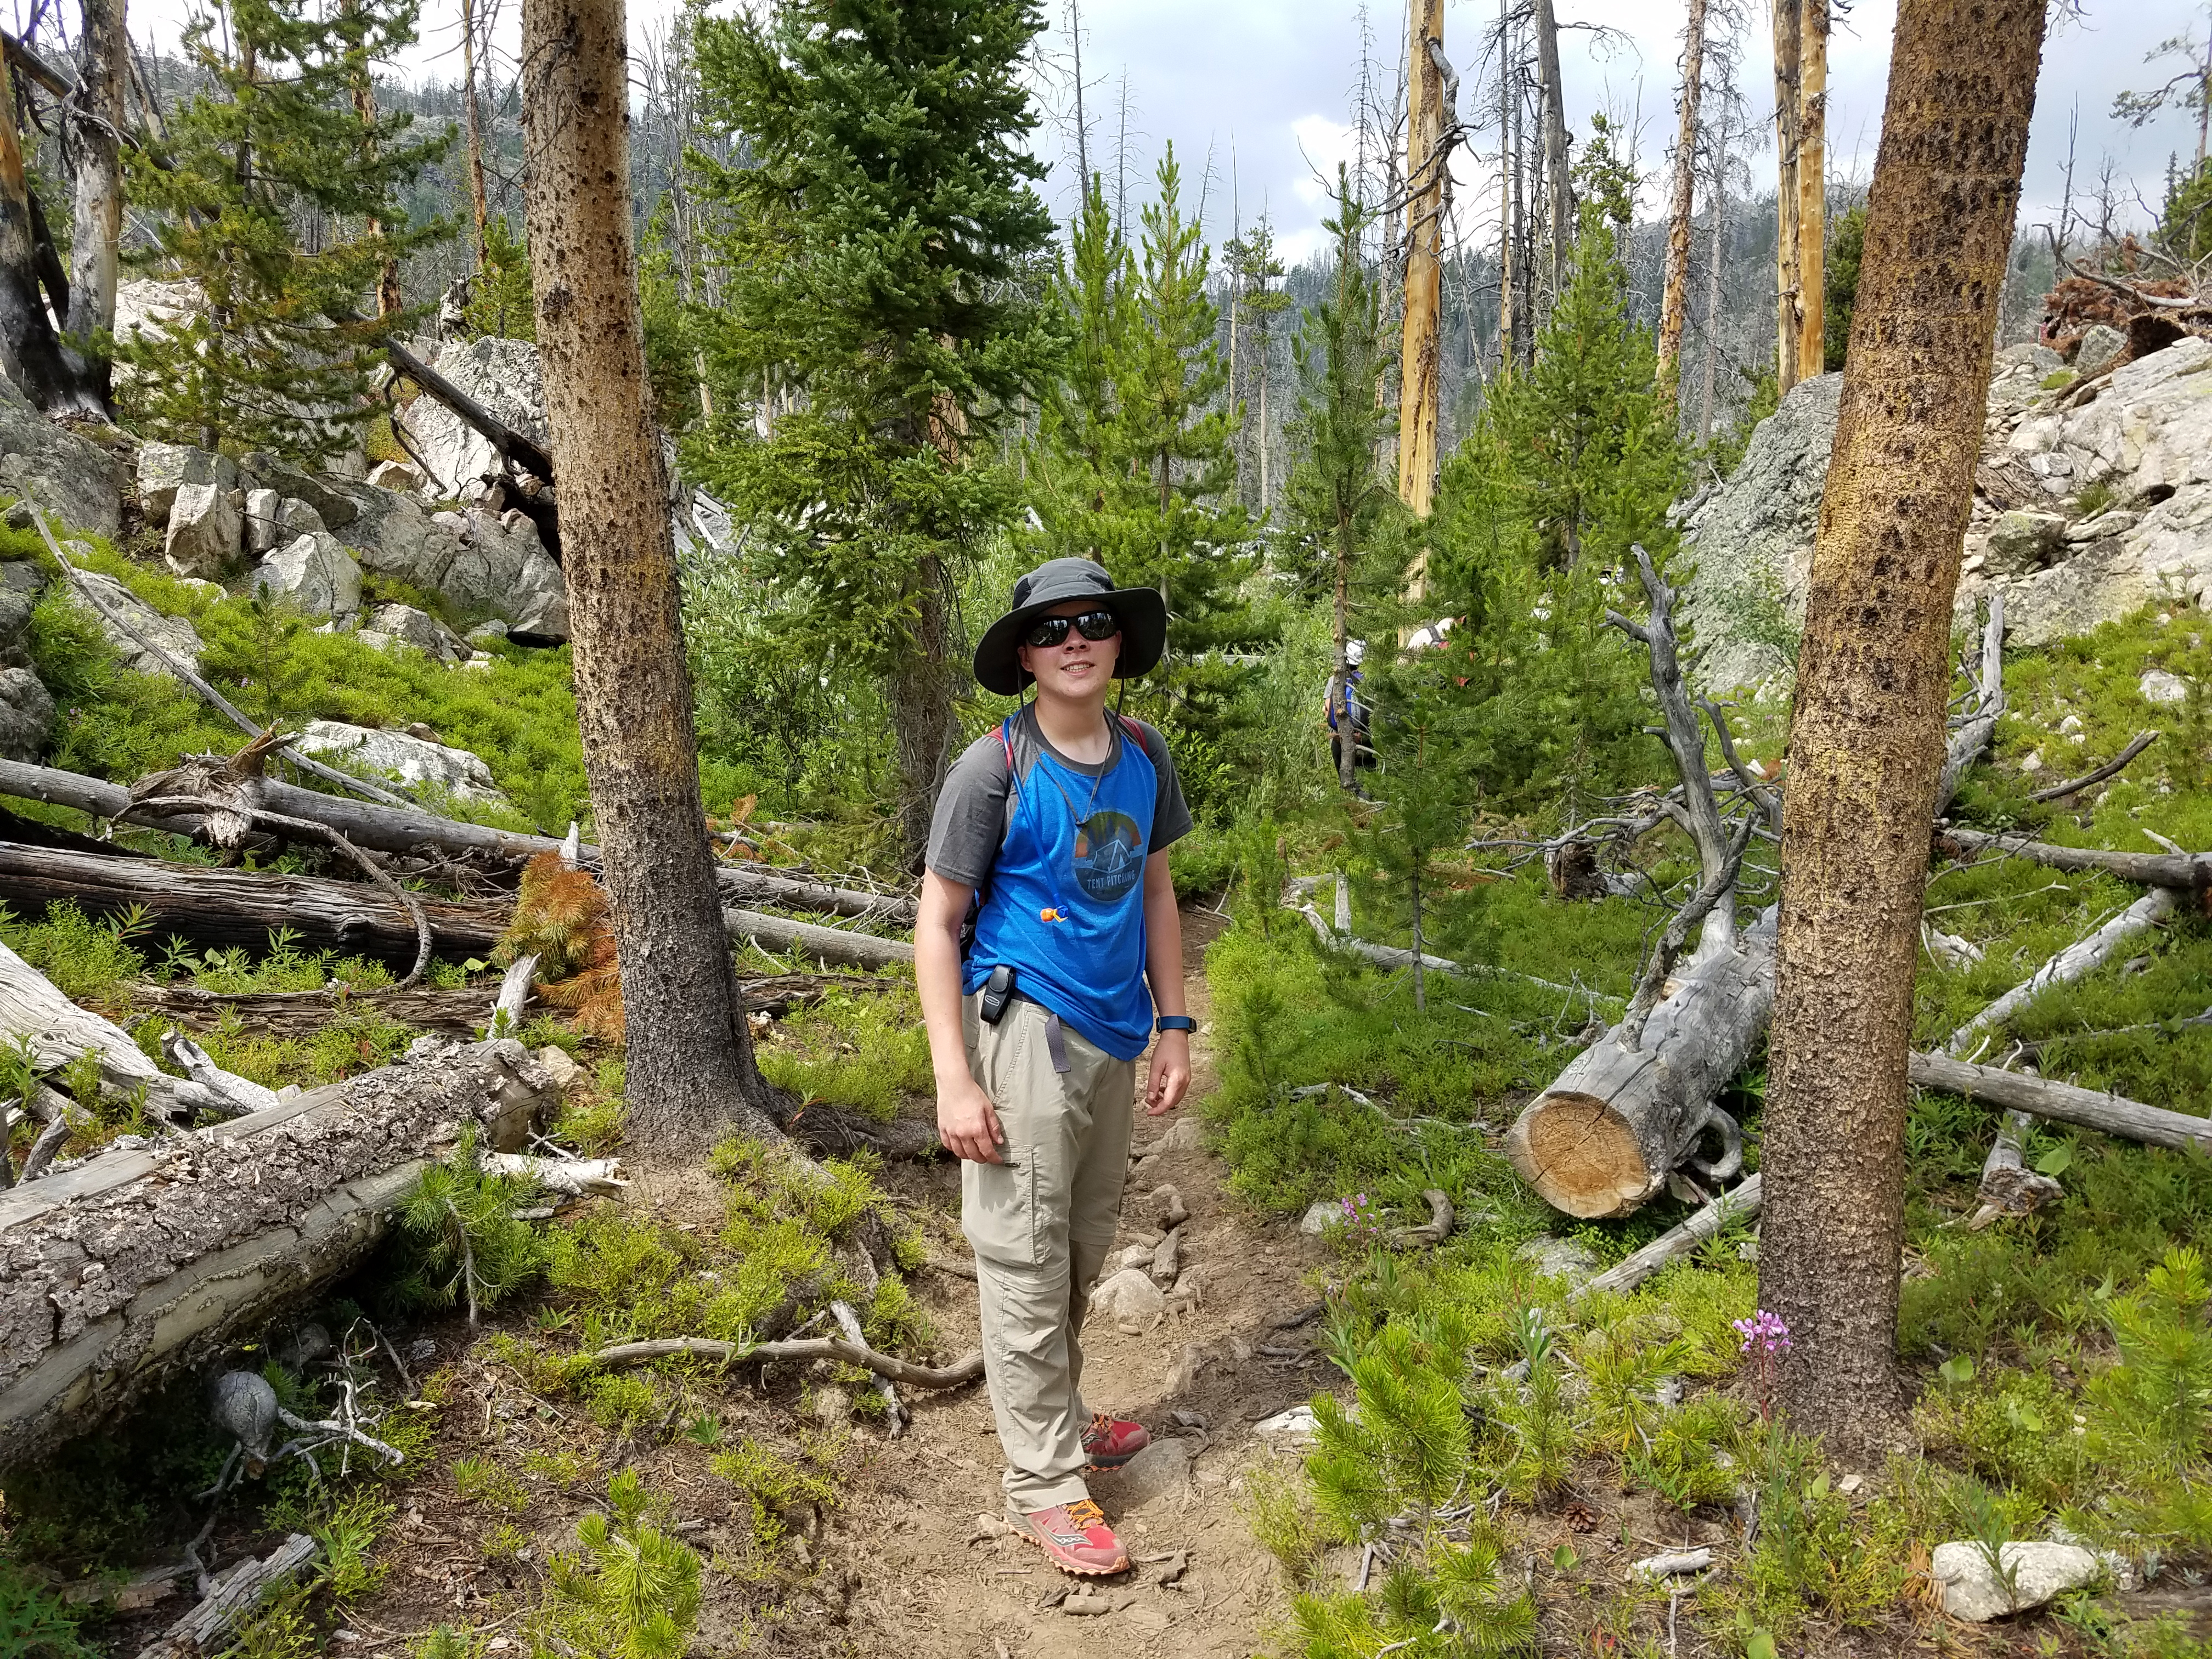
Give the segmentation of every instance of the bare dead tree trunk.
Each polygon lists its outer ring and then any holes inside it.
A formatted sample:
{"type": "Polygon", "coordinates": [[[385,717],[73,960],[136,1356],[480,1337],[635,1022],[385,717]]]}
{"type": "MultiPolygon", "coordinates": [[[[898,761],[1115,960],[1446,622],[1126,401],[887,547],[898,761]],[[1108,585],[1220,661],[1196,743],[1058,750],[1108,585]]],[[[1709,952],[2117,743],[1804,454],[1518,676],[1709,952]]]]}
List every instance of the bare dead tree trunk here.
{"type": "Polygon", "coordinates": [[[1912,988],[1931,816],[1943,762],[1951,609],[1981,437],[1997,307],[2014,221],[2044,29],[2043,0],[1905,0],[1899,11],[1853,335],[1814,564],[1785,793],[1778,969],[1763,1166],[1775,1183],[1765,1193],[1760,1302],[1789,1322],[1796,1344],[1781,1372],[1783,1401],[1794,1425],[1855,1456],[1887,1443],[1899,1401],[1895,1366],[1912,988]]]}
{"type": "Polygon", "coordinates": [[[1798,303],[1797,380],[1812,379],[1825,372],[1825,115],[1830,21],[1828,0],[1801,0],[1797,183],[1798,186],[1798,303]]]}
{"type": "Polygon", "coordinates": [[[58,337],[40,290],[33,202],[27,179],[11,73],[0,72],[0,368],[43,411],[78,409],[104,413],[103,404],[90,392],[83,365],[58,337]]]}
{"type": "Polygon", "coordinates": [[[1500,155],[1500,289],[1498,345],[1501,374],[1518,363],[1519,313],[1525,302],[1518,260],[1518,173],[1517,120],[1519,65],[1513,53],[1512,0],[1501,0],[1498,32],[1500,155]]]}
{"type": "Polygon", "coordinates": [[[463,88],[466,158],[471,196],[476,269],[481,270],[486,264],[488,206],[476,81],[475,15],[474,0],[461,0],[462,43],[464,76],[463,88]]]}
{"type": "Polygon", "coordinates": [[[1547,274],[1552,303],[1556,304],[1561,286],[1562,272],[1574,234],[1575,212],[1564,110],[1564,95],[1558,44],[1558,27],[1553,0],[1534,0],[1534,14],[1540,80],[1547,209],[1547,274]]]}
{"type": "Polygon", "coordinates": [[[83,59],[76,98],[68,107],[71,140],[76,150],[70,301],[64,330],[70,345],[84,361],[92,390],[105,404],[111,400],[110,362],[94,343],[97,335],[113,327],[122,212],[122,188],[119,137],[125,123],[125,0],[84,0],[82,10],[83,59]]]}
{"type": "Polygon", "coordinates": [[[1799,150],[1801,24],[1798,0],[1771,0],[1776,141],[1778,145],[1777,247],[1778,368],[1780,391],[1785,392],[1796,383],[1800,276],[1799,198],[1797,173],[1799,150]]]}
{"type": "Polygon", "coordinates": [[[1705,0],[1689,0],[1684,37],[1680,104],[1658,349],[1659,369],[1662,383],[1678,387],[1682,341],[1686,322],[1705,45],[1705,0]]]}
{"type": "MultiPolygon", "coordinates": [[[[1400,394],[1398,493],[1417,518],[1428,517],[1437,463],[1440,370],[1438,329],[1442,295],[1440,252],[1445,161],[1443,152],[1446,117],[1442,71],[1431,46],[1442,50],[1443,0],[1411,0],[1409,107],[1406,145],[1408,197],[1400,394]]],[[[1411,587],[1416,597],[1424,585],[1422,567],[1417,564],[1411,587]]]]}
{"type": "Polygon", "coordinates": [[[579,718],[611,907],[628,1025],[628,1089],[633,1120],[646,1143],[664,1152],[698,1149],[730,1125],[774,1139],[768,1088],[756,1067],[716,890],[700,795],[696,740],[662,452],[652,415],[631,239],[624,0],[526,0],[523,11],[524,123],[530,161],[525,193],[539,350],[544,360],[551,447],[560,480],[564,568],[570,605],[579,718]]]}
{"type": "Polygon", "coordinates": [[[1703,359],[1698,440],[1701,446],[1710,442],[1715,413],[1722,312],[1722,282],[1727,182],[1727,146],[1729,123],[1724,106],[1721,129],[1715,140],[1711,215],[1711,218],[1705,323],[1706,340],[1703,359]]]}

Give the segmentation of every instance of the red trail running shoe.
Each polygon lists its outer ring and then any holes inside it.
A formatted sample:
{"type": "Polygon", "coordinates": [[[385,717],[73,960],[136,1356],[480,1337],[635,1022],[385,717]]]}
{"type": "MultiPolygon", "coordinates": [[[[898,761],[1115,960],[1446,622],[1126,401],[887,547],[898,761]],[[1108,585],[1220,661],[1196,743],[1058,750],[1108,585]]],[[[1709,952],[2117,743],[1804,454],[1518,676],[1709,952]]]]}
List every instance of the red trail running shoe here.
{"type": "Polygon", "coordinates": [[[1107,1523],[1097,1503],[1086,1498],[1068,1504],[1032,1512],[1016,1512],[1011,1518],[1020,1535],[1040,1547],[1051,1562],[1066,1572],[1079,1576],[1106,1576],[1122,1571],[1130,1565],[1127,1552],[1107,1523]]]}
{"type": "Polygon", "coordinates": [[[1123,1467],[1150,1443],[1148,1430],[1134,1420],[1115,1419],[1103,1413],[1095,1413],[1081,1435],[1081,1443],[1087,1457],[1087,1469],[1107,1470],[1123,1467]]]}

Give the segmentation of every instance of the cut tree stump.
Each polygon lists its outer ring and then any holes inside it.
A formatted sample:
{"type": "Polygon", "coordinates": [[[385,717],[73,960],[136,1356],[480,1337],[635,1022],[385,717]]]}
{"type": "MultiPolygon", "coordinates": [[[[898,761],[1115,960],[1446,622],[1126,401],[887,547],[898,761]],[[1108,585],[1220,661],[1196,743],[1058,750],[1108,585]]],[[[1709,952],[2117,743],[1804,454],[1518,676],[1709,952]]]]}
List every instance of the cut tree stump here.
{"type": "Polygon", "coordinates": [[[252,1332],[357,1262],[385,1231],[389,1212],[424,1168],[472,1123],[492,1150],[515,1150],[558,1099],[550,1079],[516,1042],[458,1047],[424,1039],[404,1061],[282,1103],[279,1106],[133,1150],[106,1152],[0,1195],[0,1468],[16,1466],[98,1425],[185,1368],[252,1332]]]}
{"type": "MultiPolygon", "coordinates": [[[[310,949],[331,948],[405,966],[416,957],[417,938],[413,918],[404,906],[368,883],[98,855],[0,842],[0,897],[20,914],[36,915],[54,902],[70,902],[92,916],[117,916],[141,909],[156,937],[175,933],[201,946],[266,948],[270,933],[283,929],[310,949]]],[[[489,954],[507,927],[512,904],[467,903],[418,896],[432,932],[434,948],[450,956],[489,954]]]]}
{"type": "Polygon", "coordinates": [[[1628,1214],[1664,1188],[1668,1175],[1690,1158],[1711,1121],[1710,1103],[1750,1058],[1771,1007],[1776,927],[1771,913],[1741,935],[1734,950],[1689,967],[1650,1014],[1636,1049],[1623,1046],[1617,1026],[1575,1058],[1516,1120],[1504,1143],[1506,1154],[1522,1176],[1552,1206],[1576,1217],[1592,1218],[1628,1214]]]}

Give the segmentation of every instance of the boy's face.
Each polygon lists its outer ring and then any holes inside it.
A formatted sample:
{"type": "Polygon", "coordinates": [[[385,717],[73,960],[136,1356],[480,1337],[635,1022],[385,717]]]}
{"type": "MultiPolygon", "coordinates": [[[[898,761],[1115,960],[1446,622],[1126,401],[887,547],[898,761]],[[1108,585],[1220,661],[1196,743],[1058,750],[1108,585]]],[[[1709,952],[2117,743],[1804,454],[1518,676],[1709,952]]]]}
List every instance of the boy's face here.
{"type": "MultiPolygon", "coordinates": [[[[1102,696],[1111,679],[1122,641],[1119,632],[1100,641],[1085,638],[1079,629],[1071,626],[1059,645],[1042,647],[1024,644],[1017,650],[1018,665],[1036,678],[1040,694],[1074,699],[1102,696]]],[[[1097,599],[1072,600],[1055,606],[1044,615],[1072,618],[1106,608],[1097,599]]]]}

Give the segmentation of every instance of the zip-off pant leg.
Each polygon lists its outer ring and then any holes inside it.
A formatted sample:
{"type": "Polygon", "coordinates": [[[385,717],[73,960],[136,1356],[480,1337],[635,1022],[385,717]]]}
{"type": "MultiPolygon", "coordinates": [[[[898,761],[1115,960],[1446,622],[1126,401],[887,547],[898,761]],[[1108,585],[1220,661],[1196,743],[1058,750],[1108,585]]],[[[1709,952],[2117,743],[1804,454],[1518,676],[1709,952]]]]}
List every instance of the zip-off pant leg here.
{"type": "Polygon", "coordinates": [[[1012,1000],[995,1028],[980,1021],[977,994],[963,1003],[963,1032],[971,1073],[994,1103],[1005,1136],[1000,1164],[963,1163],[963,1228],[976,1256],[987,1382],[1007,1466],[1004,1483],[1010,1504],[1026,1513],[1085,1498],[1081,1431],[1089,1419],[1079,1389],[1083,1358],[1078,1338],[1089,1295],[1115,1235],[1133,1126],[1135,1065],[1113,1058],[1063,1025],[1067,1073],[1055,1072],[1047,1044],[1047,1011],[1030,1002],[1012,1000]]]}

